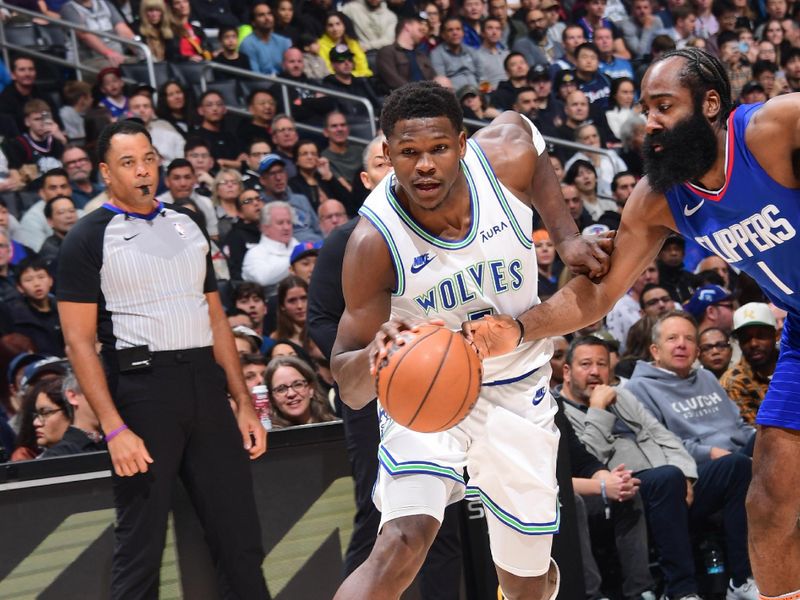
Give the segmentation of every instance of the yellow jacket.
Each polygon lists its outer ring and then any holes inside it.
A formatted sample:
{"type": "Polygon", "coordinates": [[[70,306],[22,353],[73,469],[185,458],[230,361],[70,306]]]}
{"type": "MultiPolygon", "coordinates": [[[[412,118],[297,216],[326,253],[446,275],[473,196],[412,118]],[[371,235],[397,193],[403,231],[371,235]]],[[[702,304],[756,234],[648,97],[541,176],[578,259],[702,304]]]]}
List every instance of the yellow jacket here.
{"type": "MultiPolygon", "coordinates": [[[[370,77],[374,74],[369,67],[365,53],[361,47],[357,40],[345,36],[345,41],[349,49],[354,54],[354,69],[352,75],[355,77],[370,77]]],[[[319,40],[319,54],[324,60],[330,72],[333,73],[332,67],[330,61],[330,52],[337,44],[325,33],[319,40]]]]}

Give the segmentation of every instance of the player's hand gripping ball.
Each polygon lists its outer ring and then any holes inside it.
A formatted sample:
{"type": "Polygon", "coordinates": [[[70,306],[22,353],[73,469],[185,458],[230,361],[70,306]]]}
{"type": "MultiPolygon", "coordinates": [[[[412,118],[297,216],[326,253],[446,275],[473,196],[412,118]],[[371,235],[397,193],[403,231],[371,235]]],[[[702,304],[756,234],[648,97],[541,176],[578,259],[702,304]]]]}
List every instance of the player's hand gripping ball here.
{"type": "Polygon", "coordinates": [[[476,403],[480,392],[482,377],[482,363],[475,350],[461,334],[436,325],[421,325],[417,331],[404,331],[397,336],[405,342],[400,345],[391,342],[386,356],[378,365],[376,380],[378,398],[382,406],[397,423],[419,432],[437,432],[449,429],[464,419],[476,403]]]}

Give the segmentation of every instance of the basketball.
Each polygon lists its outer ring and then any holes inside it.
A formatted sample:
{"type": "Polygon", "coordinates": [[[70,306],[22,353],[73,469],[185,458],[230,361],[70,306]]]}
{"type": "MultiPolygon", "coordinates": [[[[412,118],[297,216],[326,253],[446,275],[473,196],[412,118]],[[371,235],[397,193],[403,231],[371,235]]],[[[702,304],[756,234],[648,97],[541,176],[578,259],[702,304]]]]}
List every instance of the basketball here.
{"type": "Polygon", "coordinates": [[[391,344],[387,355],[378,366],[377,381],[378,398],[382,406],[396,422],[412,430],[428,433],[447,430],[464,419],[476,403],[480,391],[482,378],[482,363],[477,354],[460,332],[455,332],[443,327],[432,325],[423,325],[417,332],[405,331],[401,335],[405,342],[401,345],[391,344]]]}

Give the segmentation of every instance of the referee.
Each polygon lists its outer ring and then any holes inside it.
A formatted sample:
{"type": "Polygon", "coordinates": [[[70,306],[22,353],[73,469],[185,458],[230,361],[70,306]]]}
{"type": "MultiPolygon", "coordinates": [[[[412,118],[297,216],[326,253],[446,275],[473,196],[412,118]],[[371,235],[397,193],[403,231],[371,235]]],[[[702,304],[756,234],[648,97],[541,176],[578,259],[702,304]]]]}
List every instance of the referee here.
{"type": "Polygon", "coordinates": [[[245,599],[269,598],[261,567],[264,556],[248,461],[266,452],[266,434],[250,403],[230,330],[217,291],[206,234],[189,212],[155,202],[158,158],[147,131],[139,122],[119,121],[105,128],[98,141],[98,154],[110,201],[81,220],[64,240],[59,263],[57,299],[68,354],[80,385],[101,423],[113,465],[113,486],[117,515],[111,584],[113,599],[158,598],[159,574],[168,516],[177,475],[182,478],[200,518],[227,598],[245,599]],[[95,337],[102,343],[102,364],[95,351],[95,337]],[[226,397],[226,385],[237,408],[233,412],[226,397]]]}

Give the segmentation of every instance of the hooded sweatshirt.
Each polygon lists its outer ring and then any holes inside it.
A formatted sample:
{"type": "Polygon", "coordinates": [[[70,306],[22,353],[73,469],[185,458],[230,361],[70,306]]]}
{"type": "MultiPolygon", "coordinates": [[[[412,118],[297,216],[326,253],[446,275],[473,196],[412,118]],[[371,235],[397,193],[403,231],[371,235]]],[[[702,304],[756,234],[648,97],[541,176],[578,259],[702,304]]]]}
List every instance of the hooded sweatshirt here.
{"type": "Polygon", "coordinates": [[[732,402],[713,374],[702,368],[692,371],[688,377],[682,378],[675,373],[643,361],[638,361],[626,389],[642,402],[667,428],[681,439],[685,447],[698,464],[711,460],[710,456],[711,448],[716,447],[735,452],[745,446],[754,432],[753,428],[745,424],[739,413],[738,407],[732,402]]]}

